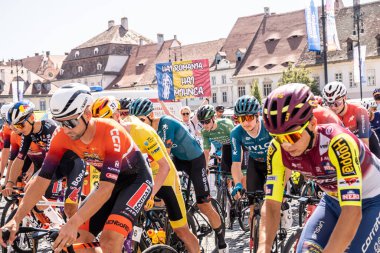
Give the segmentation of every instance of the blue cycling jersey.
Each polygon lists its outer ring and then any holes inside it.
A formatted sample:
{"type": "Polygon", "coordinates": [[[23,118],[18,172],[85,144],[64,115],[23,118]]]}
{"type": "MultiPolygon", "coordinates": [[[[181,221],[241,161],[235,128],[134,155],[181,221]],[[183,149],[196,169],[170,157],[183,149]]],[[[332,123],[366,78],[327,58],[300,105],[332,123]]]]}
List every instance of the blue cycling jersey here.
{"type": "Polygon", "coordinates": [[[184,160],[189,161],[199,157],[203,154],[203,151],[199,144],[196,140],[189,132],[186,127],[181,123],[173,118],[168,116],[162,116],[160,119],[157,132],[165,144],[166,148],[171,148],[171,153],[180,160],[184,160]]]}
{"type": "Polygon", "coordinates": [[[375,131],[378,137],[380,138],[380,112],[378,111],[374,113],[374,117],[372,121],[370,121],[371,128],[375,131]]]}
{"type": "Polygon", "coordinates": [[[236,126],[231,132],[232,156],[232,162],[241,162],[241,152],[243,146],[249,151],[249,154],[253,159],[265,161],[267,157],[267,152],[270,142],[272,138],[269,134],[267,130],[265,129],[263,121],[261,117],[259,119],[260,123],[260,127],[258,135],[254,137],[250,135],[245,131],[241,125],[236,126]]]}

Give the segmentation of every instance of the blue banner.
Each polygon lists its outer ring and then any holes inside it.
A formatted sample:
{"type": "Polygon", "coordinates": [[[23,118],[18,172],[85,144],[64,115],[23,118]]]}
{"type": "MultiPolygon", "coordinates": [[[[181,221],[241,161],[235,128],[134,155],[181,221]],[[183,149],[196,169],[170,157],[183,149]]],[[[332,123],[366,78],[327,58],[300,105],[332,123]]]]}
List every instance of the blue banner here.
{"type": "Polygon", "coordinates": [[[318,9],[315,5],[313,0],[307,0],[306,4],[305,13],[307,31],[308,41],[308,50],[311,51],[321,51],[320,33],[319,30],[319,20],[318,9]]]}
{"type": "Polygon", "coordinates": [[[156,75],[158,87],[158,92],[159,100],[175,100],[173,76],[172,67],[171,61],[166,63],[162,63],[156,64],[156,75]]]}

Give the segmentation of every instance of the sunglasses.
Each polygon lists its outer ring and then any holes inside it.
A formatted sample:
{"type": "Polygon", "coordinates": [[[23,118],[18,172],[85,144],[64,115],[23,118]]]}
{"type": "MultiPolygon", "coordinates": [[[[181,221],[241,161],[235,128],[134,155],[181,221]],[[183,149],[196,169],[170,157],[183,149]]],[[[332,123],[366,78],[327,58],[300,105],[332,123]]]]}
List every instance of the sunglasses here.
{"type": "Polygon", "coordinates": [[[140,121],[145,122],[145,118],[140,118],[139,117],[140,121]]]}
{"type": "Polygon", "coordinates": [[[27,115],[22,118],[21,118],[19,123],[13,125],[16,129],[20,130],[24,128],[25,127],[25,123],[30,121],[28,121],[28,120],[31,115],[30,113],[29,115],[27,115]]]}
{"type": "Polygon", "coordinates": [[[246,122],[244,121],[251,122],[253,119],[254,121],[255,116],[256,115],[244,115],[240,116],[237,116],[237,121],[240,123],[246,122]]]}
{"type": "Polygon", "coordinates": [[[309,124],[311,122],[309,121],[304,124],[301,129],[284,134],[270,134],[277,142],[281,144],[286,143],[294,144],[295,143],[302,138],[302,134],[309,124]]]}
{"type": "Polygon", "coordinates": [[[191,114],[187,112],[188,113],[182,113],[183,116],[189,116],[191,114]]]}
{"type": "Polygon", "coordinates": [[[209,124],[211,121],[211,119],[207,119],[209,120],[202,120],[199,122],[203,125],[209,124]]]}
{"type": "Polygon", "coordinates": [[[123,116],[128,116],[129,115],[129,111],[120,111],[120,115],[123,116]]]}
{"type": "Polygon", "coordinates": [[[344,102],[344,100],[342,99],[338,100],[334,101],[336,102],[330,103],[327,102],[328,107],[337,107],[341,106],[344,102]]]}
{"type": "Polygon", "coordinates": [[[72,129],[78,126],[80,123],[79,119],[82,117],[83,113],[83,111],[77,118],[68,120],[58,121],[60,120],[55,120],[59,126],[64,127],[68,127],[66,128],[72,129]]]}

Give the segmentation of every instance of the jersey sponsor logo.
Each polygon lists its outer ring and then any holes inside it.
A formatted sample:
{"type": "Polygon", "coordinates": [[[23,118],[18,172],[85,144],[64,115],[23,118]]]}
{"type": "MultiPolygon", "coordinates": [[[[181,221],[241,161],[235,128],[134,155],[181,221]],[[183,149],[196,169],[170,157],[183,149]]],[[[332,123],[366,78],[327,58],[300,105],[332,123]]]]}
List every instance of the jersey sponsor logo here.
{"type": "Polygon", "coordinates": [[[340,190],[341,197],[342,201],[360,201],[360,193],[359,189],[346,189],[344,190],[340,190]]]}
{"type": "Polygon", "coordinates": [[[276,181],[277,180],[277,176],[268,176],[267,179],[267,181],[276,181]]]}
{"type": "Polygon", "coordinates": [[[106,225],[114,225],[120,227],[126,231],[130,230],[129,229],[127,224],[120,222],[117,220],[107,220],[106,225]]]}
{"type": "Polygon", "coordinates": [[[344,176],[351,176],[356,175],[355,167],[354,166],[354,162],[358,164],[358,161],[353,159],[353,152],[350,148],[347,142],[347,141],[342,138],[339,138],[332,144],[333,150],[337,158],[339,165],[341,173],[344,176]]]}
{"type": "Polygon", "coordinates": [[[312,235],[312,239],[317,240],[317,237],[320,232],[322,229],[325,222],[323,221],[319,221],[318,225],[315,229],[312,235]]]}
{"type": "Polygon", "coordinates": [[[103,162],[99,155],[95,153],[92,151],[93,153],[84,152],[84,157],[83,159],[87,162],[95,167],[100,168],[103,166],[103,162]]]}
{"type": "Polygon", "coordinates": [[[355,116],[353,115],[349,118],[348,122],[350,122],[354,120],[355,118],[355,116]]]}
{"type": "Polygon", "coordinates": [[[158,145],[158,147],[150,153],[155,154],[160,151],[160,147],[158,145]]]}
{"type": "Polygon", "coordinates": [[[120,164],[119,166],[119,161],[115,161],[115,166],[118,170],[119,168],[120,164]]]}
{"type": "Polygon", "coordinates": [[[248,142],[251,138],[252,137],[246,137],[246,139],[248,142]]]}
{"type": "Polygon", "coordinates": [[[342,187],[356,186],[360,186],[360,181],[358,177],[348,177],[350,178],[346,178],[339,180],[339,185],[344,186],[342,187]]]}
{"type": "Polygon", "coordinates": [[[377,243],[375,240],[375,245],[374,247],[375,251],[373,252],[380,252],[380,238],[376,238],[376,236],[379,230],[380,226],[380,211],[372,228],[364,243],[361,248],[363,253],[367,252],[367,251],[372,243],[372,241],[377,239],[377,243]]]}
{"type": "Polygon", "coordinates": [[[265,188],[265,192],[266,196],[272,196],[273,194],[273,189],[274,185],[272,184],[266,184],[265,188]]]}
{"type": "Polygon", "coordinates": [[[119,134],[119,130],[114,128],[110,132],[113,143],[115,153],[116,152],[120,152],[121,148],[121,142],[119,134]]]}
{"type": "Polygon", "coordinates": [[[273,157],[275,153],[277,150],[274,144],[273,143],[268,147],[267,156],[267,167],[268,175],[271,175],[273,171],[272,170],[272,163],[273,157]]]}
{"type": "Polygon", "coordinates": [[[142,206],[143,205],[150,194],[151,193],[151,189],[149,185],[147,183],[143,183],[135,193],[129,200],[126,205],[137,212],[142,206]]]}
{"type": "Polygon", "coordinates": [[[108,171],[112,171],[118,173],[120,172],[120,170],[115,168],[109,167],[107,167],[107,168],[108,171]]]}
{"type": "Polygon", "coordinates": [[[328,126],[325,131],[327,135],[330,135],[333,131],[333,127],[332,126],[328,126]]]}
{"type": "Polygon", "coordinates": [[[73,203],[77,203],[78,201],[79,193],[81,189],[81,187],[74,187],[70,186],[71,191],[72,190],[69,196],[68,197],[69,202],[73,203]]]}
{"type": "Polygon", "coordinates": [[[110,173],[106,173],[106,177],[113,180],[117,180],[118,176],[118,175],[110,173]]]}
{"type": "Polygon", "coordinates": [[[254,146],[248,146],[248,149],[251,151],[263,150],[267,150],[269,146],[270,143],[268,141],[267,143],[263,144],[265,145],[257,144],[254,146]]]}
{"type": "Polygon", "coordinates": [[[72,185],[77,186],[81,183],[85,173],[84,169],[75,179],[72,183],[72,185]]]}

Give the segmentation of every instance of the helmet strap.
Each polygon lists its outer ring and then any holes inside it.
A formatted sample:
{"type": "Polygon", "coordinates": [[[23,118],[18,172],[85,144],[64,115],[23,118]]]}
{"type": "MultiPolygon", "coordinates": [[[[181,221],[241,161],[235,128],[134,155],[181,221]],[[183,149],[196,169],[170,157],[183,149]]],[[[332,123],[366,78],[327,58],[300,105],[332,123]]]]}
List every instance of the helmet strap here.
{"type": "Polygon", "coordinates": [[[153,126],[153,120],[149,117],[151,116],[147,116],[147,118],[150,122],[150,126],[153,126]]]}
{"type": "Polygon", "coordinates": [[[79,138],[83,137],[83,136],[87,130],[88,128],[89,122],[87,122],[83,116],[82,114],[81,118],[83,121],[85,125],[85,130],[84,130],[79,138]]]}
{"type": "Polygon", "coordinates": [[[306,129],[305,129],[309,135],[310,136],[310,140],[306,150],[307,151],[311,149],[312,149],[314,140],[315,139],[315,135],[313,131],[311,131],[307,126],[306,129]]]}
{"type": "Polygon", "coordinates": [[[343,111],[344,113],[344,111],[346,108],[346,102],[344,98],[344,105],[341,111],[337,113],[339,114],[337,115],[340,115],[343,111]]]}

